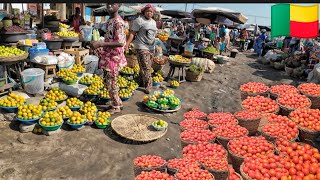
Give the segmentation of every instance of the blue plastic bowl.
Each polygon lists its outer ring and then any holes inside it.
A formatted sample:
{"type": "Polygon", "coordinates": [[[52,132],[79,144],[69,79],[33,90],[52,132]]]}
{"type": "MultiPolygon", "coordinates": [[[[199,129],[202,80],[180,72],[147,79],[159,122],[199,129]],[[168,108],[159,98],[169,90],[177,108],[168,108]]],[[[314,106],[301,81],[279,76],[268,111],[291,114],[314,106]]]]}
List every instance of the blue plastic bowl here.
{"type": "Polygon", "coordinates": [[[99,100],[103,102],[109,102],[110,100],[110,98],[101,98],[100,96],[99,100]]]}
{"type": "Polygon", "coordinates": [[[160,83],[158,82],[153,82],[153,86],[160,86],[160,83]]]}
{"type": "Polygon", "coordinates": [[[77,73],[77,76],[80,77],[84,74],[82,73],[77,73]]]}
{"type": "Polygon", "coordinates": [[[71,117],[65,117],[67,118],[63,118],[64,122],[65,122],[71,117]]]}
{"type": "Polygon", "coordinates": [[[25,120],[18,118],[16,118],[16,120],[22,122],[24,124],[30,125],[35,124],[39,121],[39,118],[40,120],[42,116],[40,116],[40,117],[35,119],[25,120]]]}
{"type": "Polygon", "coordinates": [[[85,94],[85,98],[86,97],[90,99],[95,98],[99,95],[93,95],[85,94]]]}
{"type": "Polygon", "coordinates": [[[71,107],[67,106],[72,110],[70,111],[79,111],[82,106],[75,107],[71,107]]]}
{"type": "Polygon", "coordinates": [[[67,96],[65,99],[61,100],[54,101],[57,102],[59,104],[60,104],[69,98],[67,96]]]}
{"type": "Polygon", "coordinates": [[[68,123],[66,124],[70,125],[71,128],[76,129],[83,127],[87,122],[87,120],[81,124],[72,124],[68,123]]]}
{"type": "Polygon", "coordinates": [[[54,111],[58,108],[57,107],[55,108],[45,110],[45,112],[54,111]]]}
{"type": "Polygon", "coordinates": [[[1,106],[0,108],[5,111],[11,113],[16,113],[18,111],[18,107],[7,107],[1,106]]]}
{"type": "Polygon", "coordinates": [[[122,101],[126,101],[130,99],[131,97],[131,96],[127,98],[121,98],[122,101]]]}

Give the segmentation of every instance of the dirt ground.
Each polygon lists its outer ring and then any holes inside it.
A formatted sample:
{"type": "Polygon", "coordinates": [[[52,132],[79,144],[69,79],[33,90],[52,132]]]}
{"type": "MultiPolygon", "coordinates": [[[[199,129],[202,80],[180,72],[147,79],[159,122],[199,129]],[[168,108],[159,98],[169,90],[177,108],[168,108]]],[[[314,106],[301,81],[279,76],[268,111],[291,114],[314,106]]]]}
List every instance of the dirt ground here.
{"type": "Polygon", "coordinates": [[[166,159],[181,157],[181,151],[179,134],[180,134],[178,123],[183,120],[182,115],[189,109],[196,106],[201,108],[203,112],[225,111],[234,112],[241,109],[239,86],[244,83],[251,81],[256,81],[265,83],[271,85],[282,83],[292,84],[294,81],[282,71],[275,70],[266,65],[262,65],[256,62],[256,58],[249,54],[240,54],[234,59],[232,58],[220,65],[216,65],[215,71],[211,74],[205,74],[202,81],[194,83],[186,82],[181,84],[181,87],[175,90],[178,97],[183,99],[182,109],[176,113],[170,114],[161,114],[146,110],[140,103],[144,94],[140,91],[135,94],[132,99],[124,103],[125,107],[122,114],[139,113],[145,113],[166,120],[169,124],[169,129],[165,136],[160,139],[153,142],[142,144],[133,143],[125,140],[114,134],[110,129],[104,130],[87,127],[80,131],[71,130],[64,127],[60,133],[53,136],[38,135],[31,133],[25,133],[23,134],[18,131],[18,124],[14,121],[10,122],[13,118],[13,114],[0,114],[0,179],[15,179],[13,180],[28,179],[95,179],[118,180],[129,180],[134,179],[133,170],[133,164],[132,160],[137,156],[146,154],[159,155],[166,159]]]}

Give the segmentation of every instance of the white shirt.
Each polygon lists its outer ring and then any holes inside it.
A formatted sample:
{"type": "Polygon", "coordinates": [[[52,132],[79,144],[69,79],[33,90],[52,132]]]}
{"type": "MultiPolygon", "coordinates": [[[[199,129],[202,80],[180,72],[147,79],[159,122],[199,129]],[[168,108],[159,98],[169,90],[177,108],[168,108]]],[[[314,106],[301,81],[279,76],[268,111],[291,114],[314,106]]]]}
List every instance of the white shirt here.
{"type": "Polygon", "coordinates": [[[230,29],[226,28],[225,31],[226,32],[225,36],[229,36],[230,32],[230,29]]]}

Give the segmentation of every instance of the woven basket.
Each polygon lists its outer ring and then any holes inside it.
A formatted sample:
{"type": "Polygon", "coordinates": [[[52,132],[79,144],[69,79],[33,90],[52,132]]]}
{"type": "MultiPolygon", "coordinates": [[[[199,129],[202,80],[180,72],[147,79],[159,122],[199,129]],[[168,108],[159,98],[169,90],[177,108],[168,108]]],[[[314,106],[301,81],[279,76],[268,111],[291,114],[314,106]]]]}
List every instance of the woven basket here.
{"type": "Polygon", "coordinates": [[[211,169],[205,166],[200,162],[202,168],[208,171],[213,175],[216,180],[227,180],[229,176],[229,170],[226,170],[224,171],[211,169]]]}
{"type": "MultiPolygon", "coordinates": [[[[194,141],[186,141],[182,139],[181,140],[181,146],[182,150],[185,146],[191,145],[189,144],[196,145],[200,142],[194,141]]],[[[215,141],[215,137],[214,139],[206,142],[211,143],[213,144],[215,141]]]]}
{"type": "Polygon", "coordinates": [[[131,68],[134,68],[135,65],[138,64],[138,60],[136,55],[125,55],[127,63],[127,66],[131,68]]]}
{"type": "Polygon", "coordinates": [[[15,56],[6,57],[4,56],[0,56],[0,62],[10,62],[24,60],[28,58],[29,54],[30,53],[26,53],[21,55],[15,56]]]}
{"type": "Polygon", "coordinates": [[[186,75],[185,79],[188,81],[195,82],[197,82],[201,81],[203,76],[204,72],[203,72],[199,74],[194,74],[194,73],[187,70],[186,71],[186,75]]]}
{"type": "Polygon", "coordinates": [[[312,109],[320,109],[320,96],[315,96],[302,92],[299,88],[299,90],[303,95],[307,96],[310,100],[312,105],[311,106],[312,109]]]}
{"type": "MultiPolygon", "coordinates": [[[[230,138],[218,136],[216,138],[219,143],[220,144],[226,149],[228,149],[228,144],[230,140],[239,138],[241,137],[234,138],[230,138]]],[[[242,136],[240,137],[246,136],[249,134],[247,133],[242,136]]]]}
{"type": "Polygon", "coordinates": [[[255,134],[258,130],[261,119],[262,118],[252,120],[248,120],[240,118],[236,116],[235,117],[238,121],[239,123],[238,124],[243,127],[244,127],[249,131],[249,135],[251,135],[255,134]]]}
{"type": "Polygon", "coordinates": [[[170,175],[175,176],[175,175],[178,171],[178,169],[172,168],[167,167],[167,173],[170,175]]]}
{"type": "Polygon", "coordinates": [[[240,173],[240,167],[241,165],[244,161],[244,157],[237,155],[232,152],[229,147],[229,142],[228,144],[228,151],[230,155],[232,163],[232,165],[233,167],[236,172],[240,173]]]}
{"type": "Polygon", "coordinates": [[[285,72],[289,75],[291,75],[293,72],[293,68],[292,68],[285,66],[285,72]]]}
{"type": "Polygon", "coordinates": [[[146,171],[149,172],[153,170],[154,170],[166,173],[166,167],[167,163],[164,164],[164,165],[157,167],[153,167],[149,168],[145,167],[134,166],[134,173],[135,177],[139,175],[142,171],[146,171]]]}
{"type": "Polygon", "coordinates": [[[241,164],[240,169],[240,173],[244,180],[254,180],[248,176],[244,171],[243,173],[242,167],[243,169],[243,164],[241,164]]]}
{"type": "Polygon", "coordinates": [[[272,93],[270,90],[269,95],[270,93],[270,97],[272,100],[276,100],[279,96],[278,94],[272,93]]]}
{"type": "MultiPolygon", "coordinates": [[[[299,109],[289,108],[287,107],[282,105],[278,102],[278,98],[276,101],[278,105],[280,108],[280,114],[285,116],[289,116],[290,113],[296,110],[297,110],[299,109]]],[[[312,104],[310,99],[308,99],[310,103],[311,104],[307,107],[302,109],[308,109],[310,108],[312,104]]]]}
{"type": "Polygon", "coordinates": [[[262,93],[254,93],[248,92],[240,91],[241,95],[241,100],[243,101],[244,100],[249,96],[255,97],[256,96],[261,95],[259,96],[269,97],[269,88],[268,90],[262,93]]]}
{"type": "MultiPolygon", "coordinates": [[[[210,130],[214,130],[212,129],[219,127],[211,124],[209,124],[209,126],[210,130]]],[[[236,122],[232,125],[238,125],[239,123],[237,119],[236,118],[236,122]]]]}
{"type": "MultiPolygon", "coordinates": [[[[212,180],[216,180],[214,176],[210,173],[211,177],[212,175],[212,180]]],[[[175,174],[174,179],[177,180],[181,180],[177,178],[175,174]]]]}
{"type": "MultiPolygon", "coordinates": [[[[180,131],[183,132],[183,131],[193,129],[191,128],[187,129],[180,126],[180,131]]],[[[209,130],[209,126],[208,126],[204,128],[199,128],[205,130],[209,130]]]]}
{"type": "MultiPolygon", "coordinates": [[[[272,136],[268,134],[261,130],[261,135],[266,138],[269,142],[275,143],[278,139],[278,137],[272,136]]],[[[294,141],[298,138],[299,134],[299,131],[296,136],[297,137],[295,137],[288,141],[294,142],[292,141],[294,141]]]]}
{"type": "Polygon", "coordinates": [[[320,135],[320,131],[317,131],[313,130],[303,127],[299,126],[299,140],[304,141],[315,141],[316,138],[320,135]]]}
{"type": "Polygon", "coordinates": [[[152,63],[152,67],[154,71],[161,71],[165,66],[166,65],[161,65],[154,63],[152,63]]]}

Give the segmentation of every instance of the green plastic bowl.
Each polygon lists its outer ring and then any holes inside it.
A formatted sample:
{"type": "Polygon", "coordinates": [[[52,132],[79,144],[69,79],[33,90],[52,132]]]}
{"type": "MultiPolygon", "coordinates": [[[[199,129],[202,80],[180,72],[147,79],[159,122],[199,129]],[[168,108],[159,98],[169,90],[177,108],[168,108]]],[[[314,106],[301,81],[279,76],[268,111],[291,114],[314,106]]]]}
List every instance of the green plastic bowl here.
{"type": "Polygon", "coordinates": [[[54,131],[59,129],[62,125],[63,124],[51,126],[45,126],[40,123],[40,122],[39,120],[39,124],[44,130],[49,131],[54,131]]]}
{"type": "Polygon", "coordinates": [[[108,119],[109,121],[107,125],[100,125],[102,124],[99,125],[95,120],[94,122],[96,126],[100,129],[104,129],[110,126],[111,122],[109,117],[108,119]]]}
{"type": "Polygon", "coordinates": [[[77,83],[77,80],[69,81],[67,81],[63,80],[65,84],[69,85],[73,85],[77,83]]]}

